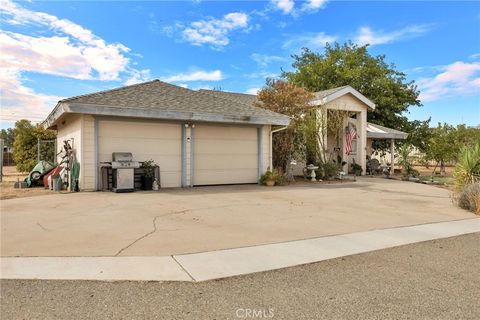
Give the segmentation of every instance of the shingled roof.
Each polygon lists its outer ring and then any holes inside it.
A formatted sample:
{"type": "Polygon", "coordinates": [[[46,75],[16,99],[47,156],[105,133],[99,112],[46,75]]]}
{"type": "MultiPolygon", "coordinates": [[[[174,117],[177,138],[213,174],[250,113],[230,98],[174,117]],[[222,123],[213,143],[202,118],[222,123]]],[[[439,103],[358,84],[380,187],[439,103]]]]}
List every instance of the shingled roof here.
{"type": "Polygon", "coordinates": [[[257,100],[256,95],[250,94],[241,93],[229,92],[213,90],[201,89],[200,88],[199,92],[205,93],[221,98],[225,98],[236,102],[245,104],[249,105],[253,105],[256,101],[257,100]]]}
{"type": "MultiPolygon", "coordinates": [[[[351,94],[364,103],[373,110],[375,107],[374,103],[350,86],[347,85],[326,90],[319,91],[314,93],[314,97],[312,101],[313,105],[322,105],[334,100],[346,94],[351,94]]],[[[210,90],[200,90],[200,91],[219,97],[226,98],[232,101],[238,102],[250,105],[253,105],[256,100],[256,95],[240,93],[229,92],[210,90]]]]}
{"type": "Polygon", "coordinates": [[[110,90],[68,98],[60,101],[45,121],[46,127],[53,127],[63,113],[79,113],[101,115],[181,120],[206,121],[230,123],[241,123],[264,124],[285,125],[289,123],[289,117],[261,108],[256,107],[251,104],[242,103],[203,92],[192,90],[157,80],[151,81],[110,90]]]}

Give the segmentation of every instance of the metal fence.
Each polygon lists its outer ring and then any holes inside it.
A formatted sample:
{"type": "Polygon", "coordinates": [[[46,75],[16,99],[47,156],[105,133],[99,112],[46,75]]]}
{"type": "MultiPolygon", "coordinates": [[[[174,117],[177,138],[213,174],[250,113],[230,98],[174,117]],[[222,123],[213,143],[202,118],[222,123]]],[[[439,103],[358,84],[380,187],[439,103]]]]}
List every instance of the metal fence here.
{"type": "Polygon", "coordinates": [[[57,145],[56,144],[56,139],[48,140],[42,140],[38,139],[37,142],[37,162],[38,162],[42,160],[46,161],[52,164],[56,164],[57,163],[56,154],[57,145]]]}

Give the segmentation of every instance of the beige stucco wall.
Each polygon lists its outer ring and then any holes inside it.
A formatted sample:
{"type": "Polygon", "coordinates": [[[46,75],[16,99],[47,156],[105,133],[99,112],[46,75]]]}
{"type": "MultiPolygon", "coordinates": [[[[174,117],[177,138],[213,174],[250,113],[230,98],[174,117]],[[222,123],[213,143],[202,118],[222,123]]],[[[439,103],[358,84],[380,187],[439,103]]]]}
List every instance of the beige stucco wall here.
{"type": "Polygon", "coordinates": [[[84,115],[82,120],[82,155],[81,172],[81,176],[83,180],[83,191],[91,191],[96,190],[95,179],[96,171],[97,169],[95,155],[95,120],[93,116],[89,115],[84,115]]]}
{"type": "MultiPolygon", "coordinates": [[[[94,183],[95,175],[95,161],[94,138],[94,118],[88,115],[74,114],[68,114],[62,118],[57,126],[57,153],[63,149],[63,140],[70,140],[73,138],[73,147],[77,161],[80,163],[80,169],[79,186],[82,191],[90,191],[95,189],[94,183]]],[[[59,157],[56,161],[62,161],[59,157]]]]}
{"type": "Polygon", "coordinates": [[[260,128],[261,132],[261,141],[262,145],[261,149],[263,150],[262,164],[262,168],[260,168],[262,174],[266,172],[270,166],[272,160],[271,145],[270,133],[272,128],[271,125],[265,125],[260,128]]]}

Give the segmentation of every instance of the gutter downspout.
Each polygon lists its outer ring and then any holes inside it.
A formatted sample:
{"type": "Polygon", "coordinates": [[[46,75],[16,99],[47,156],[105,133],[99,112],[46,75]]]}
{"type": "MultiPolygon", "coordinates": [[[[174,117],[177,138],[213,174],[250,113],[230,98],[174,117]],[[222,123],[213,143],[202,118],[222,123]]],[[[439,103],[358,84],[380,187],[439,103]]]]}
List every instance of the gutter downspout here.
{"type": "Polygon", "coordinates": [[[279,132],[284,130],[288,128],[288,126],[285,126],[278,129],[272,130],[270,132],[270,149],[269,160],[269,164],[270,170],[273,170],[273,147],[272,143],[273,133],[279,132]]]}

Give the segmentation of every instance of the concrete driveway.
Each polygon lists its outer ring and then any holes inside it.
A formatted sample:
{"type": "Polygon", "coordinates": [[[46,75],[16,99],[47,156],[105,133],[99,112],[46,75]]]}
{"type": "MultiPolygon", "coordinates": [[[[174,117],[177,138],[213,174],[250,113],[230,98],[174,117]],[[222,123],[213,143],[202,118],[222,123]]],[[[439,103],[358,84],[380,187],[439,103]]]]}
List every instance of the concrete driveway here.
{"type": "Polygon", "coordinates": [[[473,214],[453,206],[447,190],[420,184],[373,178],[363,178],[356,182],[347,182],[335,184],[310,184],[271,188],[253,185],[243,186],[202,187],[191,189],[163,190],[159,192],[141,192],[126,194],[115,194],[109,192],[62,194],[7,200],[1,201],[1,256],[143,256],[180,254],[256,245],[401,226],[473,218],[473,214]]]}

